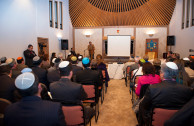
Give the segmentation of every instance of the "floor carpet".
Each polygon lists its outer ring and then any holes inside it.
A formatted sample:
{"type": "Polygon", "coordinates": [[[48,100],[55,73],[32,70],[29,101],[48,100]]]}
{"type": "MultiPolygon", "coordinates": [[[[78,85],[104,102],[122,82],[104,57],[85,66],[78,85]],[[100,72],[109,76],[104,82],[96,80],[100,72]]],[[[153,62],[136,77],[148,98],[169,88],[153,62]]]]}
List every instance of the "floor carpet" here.
{"type": "Polygon", "coordinates": [[[93,118],[91,122],[92,126],[136,126],[137,124],[137,122],[135,114],[132,109],[131,96],[129,92],[129,87],[126,87],[125,84],[124,79],[120,80],[111,80],[109,83],[109,85],[107,93],[105,94],[105,98],[103,103],[102,105],[100,101],[99,104],[100,102],[100,113],[97,124],[95,121],[95,118],[93,118]]]}

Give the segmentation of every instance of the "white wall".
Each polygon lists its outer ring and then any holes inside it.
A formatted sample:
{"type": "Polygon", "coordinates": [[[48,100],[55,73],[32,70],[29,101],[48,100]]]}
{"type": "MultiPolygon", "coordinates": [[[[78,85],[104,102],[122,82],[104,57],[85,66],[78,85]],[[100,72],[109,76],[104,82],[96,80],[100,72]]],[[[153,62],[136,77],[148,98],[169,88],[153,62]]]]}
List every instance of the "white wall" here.
{"type": "MultiPolygon", "coordinates": [[[[177,0],[176,6],[170,23],[169,28],[169,35],[175,35],[175,45],[172,49],[173,52],[175,52],[179,53],[181,57],[187,57],[191,54],[194,54],[194,52],[189,52],[189,49],[194,49],[194,26],[187,28],[181,29],[182,23],[182,5],[183,0],[177,0]]],[[[191,16],[190,17],[191,19],[191,16]]]]}
{"type": "Polygon", "coordinates": [[[57,52],[55,53],[61,52],[60,48],[60,41],[59,41],[57,36],[60,35],[62,39],[68,39],[69,41],[69,50],[73,45],[73,41],[72,26],[69,15],[69,10],[68,1],[66,0],[58,0],[63,2],[63,30],[58,29],[54,28],[50,28],[49,23],[49,0],[0,0],[0,18],[1,16],[0,25],[0,57],[5,56],[9,58],[10,57],[16,58],[20,56],[23,56],[23,51],[27,48],[28,44],[32,44],[37,55],[38,54],[37,37],[49,38],[49,50],[50,54],[53,52],[57,52]]]}

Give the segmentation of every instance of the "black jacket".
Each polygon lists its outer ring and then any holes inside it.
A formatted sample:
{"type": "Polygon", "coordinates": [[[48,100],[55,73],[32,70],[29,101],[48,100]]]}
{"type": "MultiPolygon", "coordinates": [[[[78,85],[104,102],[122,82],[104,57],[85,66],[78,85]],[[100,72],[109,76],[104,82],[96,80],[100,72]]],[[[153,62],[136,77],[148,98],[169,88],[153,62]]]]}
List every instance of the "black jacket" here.
{"type": "Polygon", "coordinates": [[[25,58],[25,65],[26,65],[31,68],[33,64],[33,59],[36,55],[34,51],[31,51],[27,49],[27,51],[26,49],[23,53],[25,58]]]}

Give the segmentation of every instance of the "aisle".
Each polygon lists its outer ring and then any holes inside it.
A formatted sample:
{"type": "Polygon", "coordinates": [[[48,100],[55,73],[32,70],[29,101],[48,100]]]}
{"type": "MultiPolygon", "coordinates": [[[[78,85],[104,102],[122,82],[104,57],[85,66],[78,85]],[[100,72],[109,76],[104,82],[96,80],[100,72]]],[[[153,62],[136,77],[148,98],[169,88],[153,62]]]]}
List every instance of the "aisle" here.
{"type": "Polygon", "coordinates": [[[108,91],[105,95],[105,99],[103,104],[100,103],[100,113],[99,118],[97,123],[95,123],[95,119],[93,117],[92,122],[92,126],[136,126],[137,122],[135,115],[131,108],[132,106],[131,101],[131,97],[129,93],[129,87],[126,87],[124,83],[124,79],[120,80],[111,80],[109,83],[108,91]]]}

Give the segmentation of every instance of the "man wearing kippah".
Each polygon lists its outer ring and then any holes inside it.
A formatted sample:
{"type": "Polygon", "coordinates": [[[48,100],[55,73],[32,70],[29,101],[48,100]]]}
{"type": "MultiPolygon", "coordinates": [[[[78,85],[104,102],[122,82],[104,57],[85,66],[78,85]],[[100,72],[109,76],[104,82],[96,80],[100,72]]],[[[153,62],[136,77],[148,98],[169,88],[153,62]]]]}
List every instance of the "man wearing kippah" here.
{"type": "MultiPolygon", "coordinates": [[[[62,101],[73,104],[78,104],[82,103],[81,101],[85,100],[87,97],[87,95],[82,86],[82,85],[71,81],[72,75],[73,75],[72,66],[70,62],[68,61],[64,61],[59,64],[60,77],[61,76],[60,80],[50,84],[50,91],[53,99],[58,101],[62,101]]],[[[85,122],[89,123],[87,122],[92,118],[94,114],[94,110],[91,108],[85,108],[85,113],[86,111],[85,117],[87,121],[85,122]]]]}
{"type": "Polygon", "coordinates": [[[156,108],[175,109],[179,109],[191,99],[193,95],[193,93],[192,89],[184,85],[178,84],[176,82],[176,77],[178,72],[178,68],[176,64],[173,62],[167,62],[161,66],[161,71],[160,76],[162,81],[161,83],[149,86],[140,105],[139,112],[139,118],[138,123],[139,121],[139,126],[141,126],[146,123],[149,122],[151,115],[151,110],[154,106],[156,108]]]}
{"type": "Polygon", "coordinates": [[[65,126],[65,119],[62,110],[61,104],[49,101],[45,101],[41,100],[41,94],[40,94],[42,89],[37,77],[33,73],[27,72],[25,72],[17,77],[15,81],[15,85],[17,89],[19,94],[22,96],[22,100],[13,104],[9,106],[8,107],[5,113],[4,120],[4,124],[7,126],[65,126]]]}
{"type": "Polygon", "coordinates": [[[24,68],[26,68],[29,66],[25,65],[23,57],[18,57],[17,60],[18,65],[17,66],[17,70],[18,68],[21,72],[24,68]]]}

